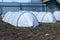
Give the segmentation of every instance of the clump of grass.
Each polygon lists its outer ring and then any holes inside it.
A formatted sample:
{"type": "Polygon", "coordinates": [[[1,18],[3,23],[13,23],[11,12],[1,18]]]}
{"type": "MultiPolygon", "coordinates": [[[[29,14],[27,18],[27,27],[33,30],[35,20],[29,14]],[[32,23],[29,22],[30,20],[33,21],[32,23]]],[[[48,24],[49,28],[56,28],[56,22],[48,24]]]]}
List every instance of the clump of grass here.
{"type": "Polygon", "coordinates": [[[44,31],[48,32],[59,33],[60,33],[60,23],[54,23],[52,24],[41,24],[36,28],[38,28],[44,31]]]}

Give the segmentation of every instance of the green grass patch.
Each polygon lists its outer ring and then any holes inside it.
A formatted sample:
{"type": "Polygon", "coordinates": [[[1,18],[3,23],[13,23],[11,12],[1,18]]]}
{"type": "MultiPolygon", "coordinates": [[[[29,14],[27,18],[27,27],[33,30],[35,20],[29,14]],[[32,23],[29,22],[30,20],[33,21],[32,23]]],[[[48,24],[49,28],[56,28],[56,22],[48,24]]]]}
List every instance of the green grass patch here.
{"type": "Polygon", "coordinates": [[[41,24],[36,28],[40,28],[38,29],[48,32],[59,33],[60,33],[60,23],[54,23],[52,24],[41,24]]]}

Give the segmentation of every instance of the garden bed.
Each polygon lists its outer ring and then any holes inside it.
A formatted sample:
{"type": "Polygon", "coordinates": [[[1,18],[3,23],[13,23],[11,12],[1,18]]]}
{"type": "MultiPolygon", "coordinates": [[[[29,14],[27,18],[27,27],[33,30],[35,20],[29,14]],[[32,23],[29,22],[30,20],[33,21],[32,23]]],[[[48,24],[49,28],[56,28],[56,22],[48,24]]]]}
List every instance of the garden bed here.
{"type": "Polygon", "coordinates": [[[31,28],[33,27],[29,28],[17,27],[15,27],[9,24],[2,21],[0,17],[0,40],[60,40],[60,22],[59,22],[52,24],[41,24],[35,28],[31,28]]]}

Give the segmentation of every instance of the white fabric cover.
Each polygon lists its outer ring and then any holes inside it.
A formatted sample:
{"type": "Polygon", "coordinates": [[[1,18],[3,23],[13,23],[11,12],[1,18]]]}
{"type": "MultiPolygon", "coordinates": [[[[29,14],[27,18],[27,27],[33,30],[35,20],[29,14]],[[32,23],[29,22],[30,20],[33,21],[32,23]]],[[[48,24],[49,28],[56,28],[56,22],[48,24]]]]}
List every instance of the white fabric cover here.
{"type": "Polygon", "coordinates": [[[44,17],[45,14],[46,16],[46,12],[38,12],[40,13],[36,16],[39,22],[42,22],[42,18],[44,17]]]}
{"type": "Polygon", "coordinates": [[[18,12],[14,12],[9,18],[9,19],[8,23],[12,24],[13,20],[14,17],[15,19],[15,15],[19,13],[18,12]]]}
{"type": "Polygon", "coordinates": [[[27,12],[26,12],[24,13],[20,16],[20,17],[18,21],[18,26],[22,27],[20,26],[25,27],[29,27],[34,26],[35,28],[38,24],[38,21],[36,17],[34,17],[36,16],[31,13],[27,12]]]}
{"type": "Polygon", "coordinates": [[[15,14],[12,21],[12,25],[17,26],[17,24],[18,18],[26,11],[19,11],[19,12],[15,14]]]}
{"type": "Polygon", "coordinates": [[[31,11],[35,16],[38,15],[39,12],[31,11]]]}
{"type": "Polygon", "coordinates": [[[56,11],[53,13],[57,21],[60,21],[60,11],[56,11]]]}
{"type": "Polygon", "coordinates": [[[40,12],[37,16],[38,21],[42,23],[55,23],[56,21],[56,20],[53,14],[49,12],[40,12]]]}
{"type": "Polygon", "coordinates": [[[7,12],[3,18],[3,21],[8,22],[9,21],[9,17],[14,13],[12,12],[7,12]]]}
{"type": "Polygon", "coordinates": [[[17,12],[10,12],[6,13],[6,14],[3,19],[3,21],[15,26],[22,27],[29,27],[34,26],[35,28],[38,24],[38,21],[34,14],[31,12],[24,11],[21,11],[17,12]]]}

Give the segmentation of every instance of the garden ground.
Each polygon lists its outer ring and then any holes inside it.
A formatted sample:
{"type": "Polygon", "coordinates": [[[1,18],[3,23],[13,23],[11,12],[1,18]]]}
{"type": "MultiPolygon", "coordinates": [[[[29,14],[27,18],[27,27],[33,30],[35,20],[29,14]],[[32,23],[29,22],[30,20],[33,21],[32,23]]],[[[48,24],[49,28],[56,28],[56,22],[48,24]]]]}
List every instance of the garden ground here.
{"type": "Polygon", "coordinates": [[[0,40],[60,40],[60,22],[59,22],[52,24],[42,24],[42,23],[38,26],[34,28],[32,27],[28,28],[30,27],[27,28],[23,27],[25,28],[21,27],[15,27],[9,24],[2,21],[0,17],[0,40]]]}

